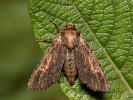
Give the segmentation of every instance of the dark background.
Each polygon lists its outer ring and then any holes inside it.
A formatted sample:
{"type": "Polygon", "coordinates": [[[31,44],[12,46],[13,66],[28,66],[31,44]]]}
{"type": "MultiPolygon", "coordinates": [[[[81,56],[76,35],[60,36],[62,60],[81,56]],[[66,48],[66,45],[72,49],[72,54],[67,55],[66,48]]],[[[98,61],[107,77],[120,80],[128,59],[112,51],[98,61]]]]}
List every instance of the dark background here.
{"type": "Polygon", "coordinates": [[[26,0],[1,0],[0,3],[0,100],[68,100],[67,98],[61,90],[58,84],[57,83],[51,86],[48,90],[42,91],[31,91],[27,89],[27,84],[31,74],[39,61],[43,55],[43,53],[36,42],[33,33],[32,29],[28,12],[28,1],[26,0]]]}

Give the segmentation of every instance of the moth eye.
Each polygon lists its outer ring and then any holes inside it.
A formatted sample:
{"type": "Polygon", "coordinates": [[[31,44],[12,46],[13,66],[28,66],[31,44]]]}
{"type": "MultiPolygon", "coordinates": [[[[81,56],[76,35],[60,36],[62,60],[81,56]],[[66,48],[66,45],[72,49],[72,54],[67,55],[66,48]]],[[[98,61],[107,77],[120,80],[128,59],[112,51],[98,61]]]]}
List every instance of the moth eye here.
{"type": "Polygon", "coordinates": [[[76,26],[74,25],[73,25],[74,27],[76,26]]]}
{"type": "Polygon", "coordinates": [[[66,26],[67,28],[67,25],[66,26]]]}

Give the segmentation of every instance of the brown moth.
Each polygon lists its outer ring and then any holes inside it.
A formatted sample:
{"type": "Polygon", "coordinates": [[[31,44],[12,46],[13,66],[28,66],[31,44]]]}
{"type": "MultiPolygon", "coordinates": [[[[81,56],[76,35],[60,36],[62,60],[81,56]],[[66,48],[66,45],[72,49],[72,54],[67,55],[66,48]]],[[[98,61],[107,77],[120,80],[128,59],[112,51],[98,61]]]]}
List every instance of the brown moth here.
{"type": "MultiPolygon", "coordinates": [[[[65,29],[61,29],[61,27],[56,24],[56,23],[52,21],[50,22],[54,23],[60,30],[60,33],[57,35],[53,37],[59,36],[58,37],[52,44],[42,58],[31,76],[31,77],[28,84],[28,88],[31,90],[43,90],[48,89],[48,87],[59,80],[62,68],[63,69],[68,80],[70,85],[72,85],[75,83],[75,79],[78,73],[78,75],[82,84],[84,84],[92,90],[95,91],[108,91],[110,87],[108,80],[101,65],[89,46],[82,35],[80,31],[76,29],[73,23],[71,22],[68,23],[65,29]]],[[[47,41],[45,40],[39,40],[37,41],[43,42],[47,41]]],[[[73,21],[75,22],[81,17],[81,15],[77,20],[73,21]]],[[[52,38],[48,39],[51,40],[52,38]]],[[[85,12],[84,16],[86,14],[85,12]]],[[[59,15],[58,16],[61,18],[59,15]]]]}

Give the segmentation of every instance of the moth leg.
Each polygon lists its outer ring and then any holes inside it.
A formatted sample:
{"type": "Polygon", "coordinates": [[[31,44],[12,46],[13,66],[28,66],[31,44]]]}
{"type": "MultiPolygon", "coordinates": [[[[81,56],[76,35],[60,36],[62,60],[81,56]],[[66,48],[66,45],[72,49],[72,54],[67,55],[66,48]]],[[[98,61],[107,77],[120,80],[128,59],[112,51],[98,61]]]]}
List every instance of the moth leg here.
{"type": "Polygon", "coordinates": [[[57,26],[59,30],[63,30],[60,26],[55,23],[54,21],[50,20],[51,22],[57,26]]]}
{"type": "Polygon", "coordinates": [[[51,42],[52,44],[52,39],[57,38],[55,37],[59,36],[59,34],[57,34],[55,35],[50,38],[46,40],[35,40],[38,42],[51,42]]]}

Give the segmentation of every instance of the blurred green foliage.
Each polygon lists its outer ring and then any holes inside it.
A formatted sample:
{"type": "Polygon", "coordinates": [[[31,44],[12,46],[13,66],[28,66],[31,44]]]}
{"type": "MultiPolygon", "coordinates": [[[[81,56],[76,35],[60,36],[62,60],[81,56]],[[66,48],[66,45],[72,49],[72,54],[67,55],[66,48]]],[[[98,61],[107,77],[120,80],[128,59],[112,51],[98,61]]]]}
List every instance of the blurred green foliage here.
{"type": "Polygon", "coordinates": [[[43,55],[43,54],[41,50],[35,41],[35,39],[33,35],[32,29],[28,12],[28,5],[27,0],[14,0],[10,1],[8,0],[0,1],[0,51],[0,100],[67,100],[67,98],[62,92],[58,84],[52,85],[48,90],[42,91],[31,91],[27,89],[27,84],[31,74],[39,61],[43,55]]]}

